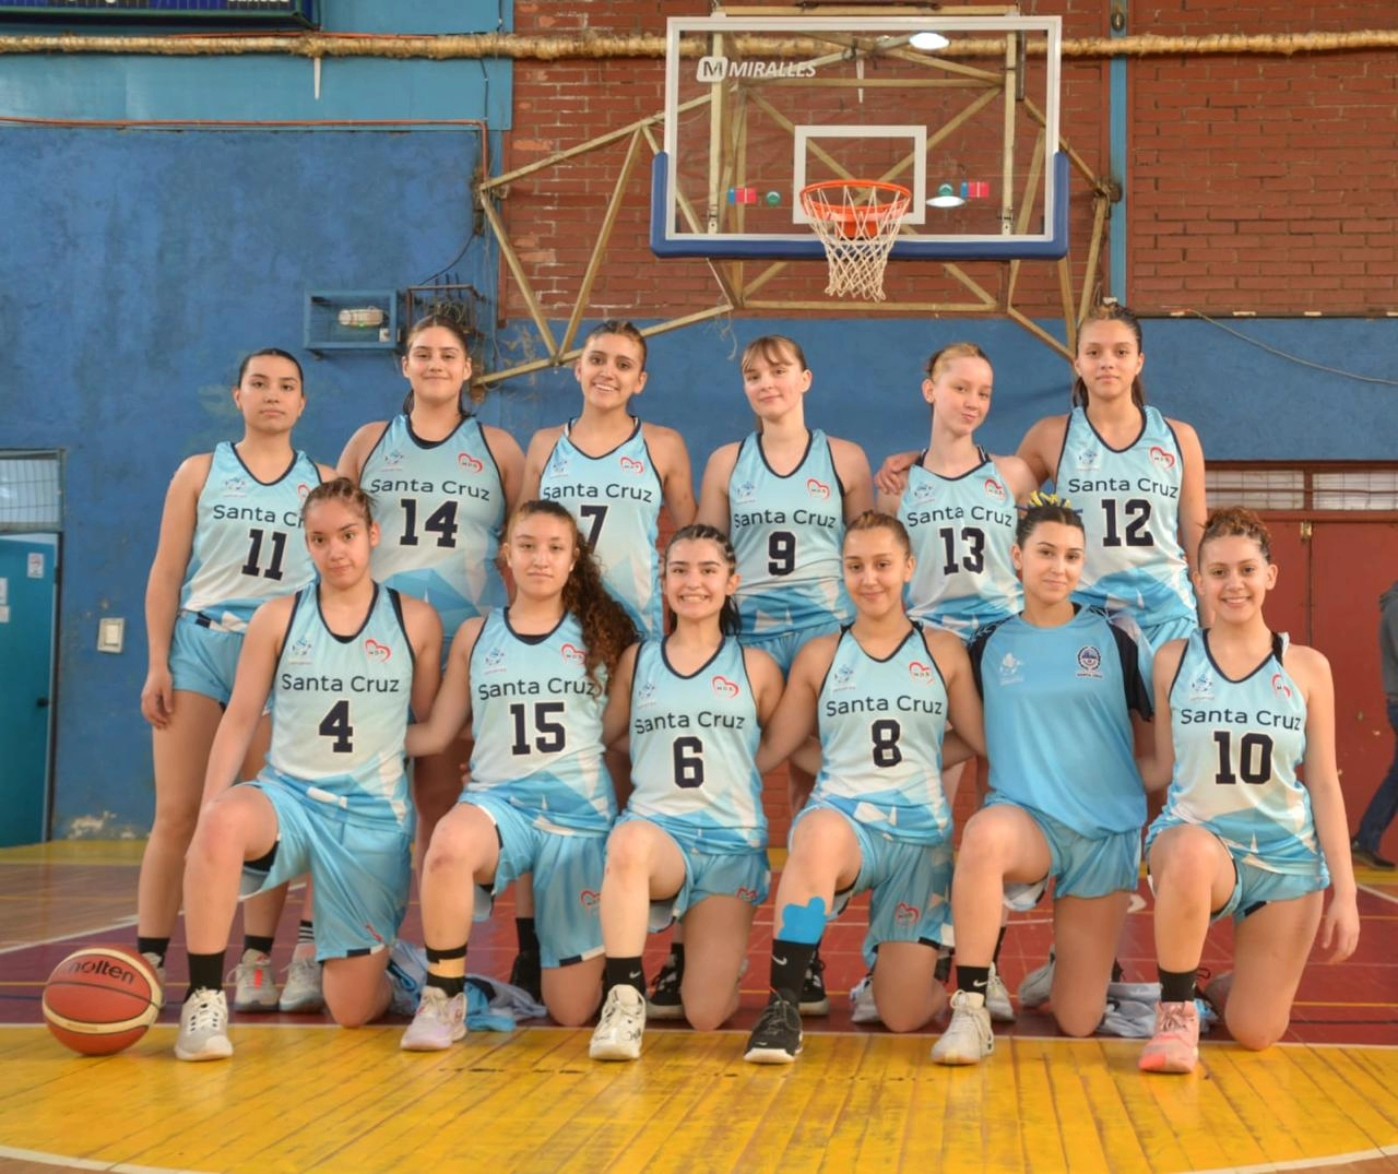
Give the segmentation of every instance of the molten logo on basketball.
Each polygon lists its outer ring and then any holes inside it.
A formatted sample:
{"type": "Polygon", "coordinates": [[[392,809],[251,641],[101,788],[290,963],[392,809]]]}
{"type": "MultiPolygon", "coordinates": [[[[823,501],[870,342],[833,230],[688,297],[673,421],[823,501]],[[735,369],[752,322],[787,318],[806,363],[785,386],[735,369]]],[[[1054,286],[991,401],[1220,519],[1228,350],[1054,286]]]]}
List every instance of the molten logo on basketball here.
{"type": "Polygon", "coordinates": [[[137,976],[131,967],[119,965],[104,957],[79,956],[67,959],[60,969],[63,975],[97,975],[114,979],[129,985],[134,985],[137,976]]]}

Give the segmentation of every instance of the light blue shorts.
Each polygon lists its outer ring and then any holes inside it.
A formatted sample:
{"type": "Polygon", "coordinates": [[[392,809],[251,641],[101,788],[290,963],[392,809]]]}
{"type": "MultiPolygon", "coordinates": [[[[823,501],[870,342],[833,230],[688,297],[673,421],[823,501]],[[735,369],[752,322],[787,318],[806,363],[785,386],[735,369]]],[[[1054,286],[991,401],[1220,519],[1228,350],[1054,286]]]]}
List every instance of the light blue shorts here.
{"type": "Polygon", "coordinates": [[[317,959],[323,961],[375,953],[393,945],[406,913],[412,874],[413,825],[352,819],[343,808],[308,797],[303,784],[268,770],[253,782],[238,785],[257,787],[272,801],[279,825],[274,858],[268,872],[244,867],[241,895],[247,896],[276,887],[309,872],[315,885],[314,910],[317,959]]]}
{"type": "Polygon", "coordinates": [[[649,932],[659,933],[675,922],[683,919],[687,912],[707,898],[716,896],[735,897],[757,907],[765,901],[770,891],[770,867],[765,849],[748,849],[730,852],[703,851],[692,841],[682,835],[676,835],[670,826],[636,815],[623,814],[617,821],[617,828],[629,822],[649,823],[668,836],[676,846],[684,862],[685,878],[679,891],[670,898],[650,901],[649,932]]]}
{"type": "Polygon", "coordinates": [[[863,950],[867,965],[874,966],[879,945],[885,942],[914,942],[936,949],[951,928],[950,896],[953,870],[953,850],[950,841],[934,844],[924,844],[896,839],[856,821],[833,804],[813,800],[797,816],[792,825],[792,839],[799,823],[814,811],[829,810],[844,819],[857,838],[861,855],[861,868],[852,888],[836,894],[829,921],[843,913],[853,896],[871,891],[870,923],[863,950]]]}
{"type": "Polygon", "coordinates": [[[169,656],[169,664],[174,690],[196,693],[209,697],[225,707],[231,697],[244,637],[243,632],[229,632],[212,627],[191,612],[181,612],[175,624],[169,656]]]}
{"type": "MultiPolygon", "coordinates": [[[[1306,873],[1279,872],[1249,863],[1243,854],[1225,843],[1234,867],[1234,885],[1229,898],[1222,907],[1211,912],[1211,921],[1218,921],[1231,917],[1238,923],[1270,903],[1299,899],[1309,894],[1329,887],[1330,877],[1322,858],[1318,859],[1316,869],[1306,873]]],[[[1186,826],[1184,821],[1162,814],[1151,826],[1146,837],[1145,852],[1148,860],[1151,846],[1162,832],[1176,826],[1186,826]]],[[[1151,877],[1152,892],[1155,883],[1151,877]]]]}
{"type": "Polygon", "coordinates": [[[533,874],[536,928],[540,946],[541,965],[547,969],[568,966],[603,954],[603,943],[600,919],[600,896],[605,864],[606,831],[563,833],[536,826],[537,817],[490,793],[466,793],[459,801],[479,808],[494,822],[501,847],[493,886],[477,886],[476,921],[488,920],[496,897],[522,876],[533,874]]]}
{"type": "Polygon", "coordinates": [[[1141,832],[1137,830],[1088,837],[1043,813],[992,794],[986,800],[985,807],[1004,805],[1024,811],[1035,821],[1047,841],[1051,856],[1049,873],[1040,881],[1027,884],[1006,884],[1004,904],[1014,911],[1025,912],[1033,908],[1042,898],[1051,880],[1055,882],[1055,897],[1098,898],[1124,891],[1135,892],[1139,883],[1141,856],[1141,832]]]}
{"type": "Polygon", "coordinates": [[[839,634],[842,624],[836,619],[831,619],[828,623],[770,635],[762,634],[740,634],[739,643],[745,649],[756,649],[767,653],[776,661],[784,677],[789,676],[790,670],[796,656],[807,643],[822,636],[839,634]]]}

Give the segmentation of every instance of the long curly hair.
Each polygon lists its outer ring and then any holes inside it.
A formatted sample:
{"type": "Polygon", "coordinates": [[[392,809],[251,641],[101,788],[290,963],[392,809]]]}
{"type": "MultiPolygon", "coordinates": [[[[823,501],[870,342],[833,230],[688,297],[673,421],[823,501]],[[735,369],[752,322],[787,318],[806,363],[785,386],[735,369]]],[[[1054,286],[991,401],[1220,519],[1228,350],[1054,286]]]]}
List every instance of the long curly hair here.
{"type": "Polygon", "coordinates": [[[600,690],[606,688],[599,669],[611,676],[624,650],[638,639],[636,628],[628,614],[606,589],[598,562],[582,535],[572,514],[555,502],[547,500],[531,500],[520,505],[512,516],[508,533],[512,534],[516,523],[522,518],[541,515],[559,520],[569,528],[577,556],[562,592],[564,610],[575,615],[581,625],[586,651],[584,664],[588,680],[600,690]]]}

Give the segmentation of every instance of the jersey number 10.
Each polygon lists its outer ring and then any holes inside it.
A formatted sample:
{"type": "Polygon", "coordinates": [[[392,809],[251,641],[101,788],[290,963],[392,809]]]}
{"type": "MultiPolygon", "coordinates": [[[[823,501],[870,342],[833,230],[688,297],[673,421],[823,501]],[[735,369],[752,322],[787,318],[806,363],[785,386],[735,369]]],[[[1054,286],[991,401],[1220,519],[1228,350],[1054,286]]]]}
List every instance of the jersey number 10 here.
{"type": "Polygon", "coordinates": [[[1253,732],[1243,735],[1239,742],[1238,769],[1236,775],[1233,769],[1232,731],[1216,730],[1213,735],[1219,752],[1219,768],[1216,778],[1216,784],[1234,785],[1240,780],[1245,783],[1259,785],[1268,782],[1272,775],[1272,763],[1273,741],[1270,736],[1253,732]]]}

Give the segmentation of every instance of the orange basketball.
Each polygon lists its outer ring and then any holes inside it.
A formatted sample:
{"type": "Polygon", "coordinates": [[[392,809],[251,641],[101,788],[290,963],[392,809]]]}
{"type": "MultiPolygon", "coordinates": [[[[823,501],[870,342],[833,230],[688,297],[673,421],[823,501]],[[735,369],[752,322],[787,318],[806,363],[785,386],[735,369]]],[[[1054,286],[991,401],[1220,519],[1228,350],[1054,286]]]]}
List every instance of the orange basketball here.
{"type": "Polygon", "coordinates": [[[141,1038],[158,1016],[164,997],[156,972],[139,953],[117,946],[93,946],[76,951],[57,965],[46,984],[43,996],[43,1014],[50,1030],[61,1043],[82,1055],[107,1055],[121,1051],[141,1038]]]}

